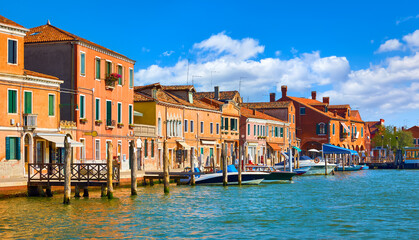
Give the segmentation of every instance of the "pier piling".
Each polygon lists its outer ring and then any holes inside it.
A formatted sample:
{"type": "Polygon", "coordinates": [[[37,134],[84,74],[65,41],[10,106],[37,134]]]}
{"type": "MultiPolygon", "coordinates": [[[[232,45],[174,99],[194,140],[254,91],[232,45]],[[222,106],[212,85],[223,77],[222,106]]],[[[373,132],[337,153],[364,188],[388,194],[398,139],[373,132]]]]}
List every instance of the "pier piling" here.
{"type": "Polygon", "coordinates": [[[133,196],[138,194],[137,191],[137,164],[135,146],[135,142],[131,140],[129,149],[130,153],[131,171],[131,195],[133,195],[133,196]]]}
{"type": "Polygon", "coordinates": [[[108,199],[112,199],[113,197],[113,184],[112,180],[113,165],[112,159],[113,153],[113,146],[112,142],[108,142],[107,157],[107,171],[108,169],[107,176],[107,193],[108,199]]]}
{"type": "Polygon", "coordinates": [[[238,167],[238,185],[241,185],[242,179],[242,163],[243,153],[243,149],[241,145],[239,147],[238,167]]]}
{"type": "Polygon", "coordinates": [[[65,151],[64,178],[64,198],[63,202],[64,204],[68,204],[70,203],[71,187],[71,155],[72,157],[71,150],[71,146],[68,140],[68,136],[66,136],[64,142],[65,151]]]}
{"type": "Polygon", "coordinates": [[[228,185],[228,181],[227,166],[227,160],[225,155],[226,155],[225,145],[223,143],[222,145],[221,157],[222,161],[223,168],[222,172],[223,174],[223,186],[227,186],[228,185]]]}
{"type": "Polygon", "coordinates": [[[80,188],[78,184],[76,185],[75,186],[75,196],[74,197],[76,198],[80,198],[80,188]]]}
{"type": "Polygon", "coordinates": [[[167,140],[165,140],[163,144],[163,171],[164,171],[163,175],[164,189],[164,193],[167,194],[169,193],[169,178],[170,180],[169,173],[169,160],[167,154],[167,140]]]}
{"type": "Polygon", "coordinates": [[[83,197],[88,198],[89,196],[88,186],[84,186],[83,191],[83,197]]]}
{"type": "Polygon", "coordinates": [[[46,196],[48,197],[52,197],[53,196],[51,188],[51,186],[47,186],[46,189],[46,196]]]}
{"type": "Polygon", "coordinates": [[[104,185],[101,185],[101,197],[106,197],[107,195],[107,190],[106,185],[102,184],[104,185]]]}
{"type": "Polygon", "coordinates": [[[190,185],[193,186],[195,185],[195,175],[192,174],[195,172],[194,163],[194,155],[192,151],[190,151],[190,159],[191,171],[192,175],[190,177],[190,185]]]}

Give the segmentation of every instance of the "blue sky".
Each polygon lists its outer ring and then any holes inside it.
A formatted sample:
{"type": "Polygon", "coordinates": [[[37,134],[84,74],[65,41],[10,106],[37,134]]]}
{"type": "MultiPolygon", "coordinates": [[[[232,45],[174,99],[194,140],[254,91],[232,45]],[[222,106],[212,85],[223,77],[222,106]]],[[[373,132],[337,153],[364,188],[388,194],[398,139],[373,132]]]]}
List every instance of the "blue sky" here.
{"type": "Polygon", "coordinates": [[[128,56],[136,61],[136,85],[142,85],[158,81],[164,84],[184,84],[193,78],[198,90],[211,90],[214,85],[220,85],[222,90],[237,90],[241,79],[241,91],[245,101],[266,101],[270,91],[280,95],[280,85],[288,85],[290,95],[309,97],[312,90],[316,90],[319,97],[330,96],[332,104],[350,103],[353,108],[359,109],[364,120],[386,119],[386,124],[411,126],[419,123],[419,55],[416,56],[419,46],[419,17],[419,1],[291,1],[287,3],[280,1],[109,1],[87,1],[82,4],[56,1],[42,1],[42,3],[16,1],[1,5],[0,14],[28,28],[45,24],[48,19],[56,26],[128,56]],[[187,76],[187,59],[189,59],[189,75],[187,76]]]}

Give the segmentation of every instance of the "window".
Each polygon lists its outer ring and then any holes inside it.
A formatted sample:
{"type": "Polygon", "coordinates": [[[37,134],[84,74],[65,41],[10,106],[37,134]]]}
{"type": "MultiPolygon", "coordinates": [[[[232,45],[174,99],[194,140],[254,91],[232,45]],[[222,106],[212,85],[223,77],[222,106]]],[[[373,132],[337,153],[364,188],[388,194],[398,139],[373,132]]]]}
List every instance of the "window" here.
{"type": "Polygon", "coordinates": [[[85,97],[84,95],[80,95],[80,118],[85,118],[85,97]]]}
{"type": "Polygon", "coordinates": [[[131,105],[129,105],[129,112],[128,110],[129,114],[129,124],[133,124],[133,106],[131,105]]]}
{"type": "Polygon", "coordinates": [[[11,64],[17,64],[17,40],[8,39],[8,63],[11,64]]]}
{"type": "Polygon", "coordinates": [[[250,124],[247,124],[247,135],[250,136],[250,124]]]}
{"type": "Polygon", "coordinates": [[[289,114],[289,118],[288,122],[291,122],[291,114],[289,114]]]}
{"type": "Polygon", "coordinates": [[[25,91],[24,94],[24,113],[27,114],[31,114],[32,112],[32,92],[25,91]]]}
{"type": "Polygon", "coordinates": [[[295,115],[291,116],[293,117],[293,123],[295,123],[295,115]]]}
{"type": "Polygon", "coordinates": [[[84,52],[80,52],[80,74],[81,76],[85,76],[86,65],[85,62],[85,54],[84,52]]]}
{"type": "Polygon", "coordinates": [[[257,129],[257,136],[260,136],[260,126],[258,124],[257,129]]]}
{"type": "Polygon", "coordinates": [[[154,158],[154,140],[151,140],[151,157],[154,158]]]}
{"type": "Polygon", "coordinates": [[[252,125],[254,126],[254,136],[256,136],[256,125],[252,125]]]}
{"type": "MultiPolygon", "coordinates": [[[[278,127],[275,127],[275,137],[278,137],[278,127]]],[[[281,129],[281,138],[282,136],[282,127],[281,129]]]]}
{"type": "Polygon", "coordinates": [[[95,100],[95,120],[100,120],[100,100],[101,99],[97,98],[95,100]]]}
{"type": "Polygon", "coordinates": [[[201,134],[204,133],[204,123],[202,120],[200,123],[200,132],[201,134]]]}
{"type": "Polygon", "coordinates": [[[188,94],[188,99],[189,103],[193,103],[193,93],[190,91],[188,94]]]}
{"type": "Polygon", "coordinates": [[[129,87],[132,88],[133,86],[133,79],[134,75],[133,77],[134,73],[133,75],[133,69],[130,68],[129,71],[129,87]]]}
{"type": "Polygon", "coordinates": [[[231,118],[230,121],[230,130],[236,130],[235,127],[235,119],[231,118]]]}
{"type": "Polygon", "coordinates": [[[318,125],[317,123],[316,133],[319,134],[326,134],[327,130],[325,126],[325,123],[319,123],[318,125]]]}
{"type": "Polygon", "coordinates": [[[188,120],[184,120],[184,132],[188,132],[188,120]]]}
{"type": "Polygon", "coordinates": [[[362,138],[364,134],[363,127],[361,127],[361,136],[362,138]]]}
{"type": "Polygon", "coordinates": [[[5,143],[6,151],[6,160],[9,160],[13,159],[20,160],[20,138],[18,137],[6,137],[6,145],[5,143]]]}
{"type": "Polygon", "coordinates": [[[55,95],[51,94],[48,95],[49,100],[48,98],[49,106],[49,110],[48,115],[51,116],[55,116],[55,95]]]}
{"type": "Polygon", "coordinates": [[[332,134],[335,135],[335,124],[333,124],[332,127],[332,134]]]}
{"type": "Polygon", "coordinates": [[[122,122],[122,115],[121,117],[122,111],[122,103],[118,103],[117,106],[117,122],[120,123],[122,122]]]}
{"type": "Polygon", "coordinates": [[[228,124],[229,126],[229,119],[228,118],[224,118],[224,129],[227,130],[229,129],[228,124]]]}
{"type": "Polygon", "coordinates": [[[224,117],[221,117],[221,129],[224,130],[224,117]]]}
{"type": "Polygon", "coordinates": [[[416,145],[417,143],[417,139],[414,138],[413,140],[413,144],[416,145]]]}
{"type": "Polygon", "coordinates": [[[147,158],[148,156],[148,143],[146,138],[144,141],[144,157],[147,158]]]}
{"type": "Polygon", "coordinates": [[[194,131],[194,121],[192,120],[190,120],[190,132],[193,133],[194,131]]]}
{"type": "Polygon", "coordinates": [[[96,58],[95,63],[96,61],[95,65],[96,63],[96,74],[95,78],[99,80],[101,75],[101,71],[100,58],[96,58]]]}
{"type": "Polygon", "coordinates": [[[263,126],[263,134],[261,135],[266,136],[266,129],[265,128],[267,127],[263,126]]]}
{"type": "Polygon", "coordinates": [[[219,133],[219,129],[220,131],[219,127],[219,123],[216,123],[216,133],[218,136],[219,133]]]}
{"type": "Polygon", "coordinates": [[[107,126],[111,126],[112,124],[112,102],[108,100],[106,102],[106,124],[107,126]]]}
{"type": "Polygon", "coordinates": [[[348,109],[348,114],[347,114],[349,118],[350,116],[350,109],[348,109]]]}
{"type": "Polygon", "coordinates": [[[210,126],[210,134],[213,134],[213,124],[211,121],[210,126]]]}
{"type": "Polygon", "coordinates": [[[123,71],[123,67],[120,65],[118,65],[118,74],[122,76],[118,79],[118,85],[122,85],[122,81],[123,71]]]}
{"type": "Polygon", "coordinates": [[[17,113],[17,90],[8,90],[8,113],[17,113]]]}
{"type": "Polygon", "coordinates": [[[161,136],[162,134],[162,123],[161,118],[158,118],[158,135],[161,136]]]}
{"type": "Polygon", "coordinates": [[[105,71],[106,77],[110,75],[112,72],[112,62],[108,61],[106,61],[106,66],[105,71]]]}
{"type": "Polygon", "coordinates": [[[44,151],[45,147],[45,141],[36,141],[36,163],[42,163],[44,162],[45,150],[44,151]]]}
{"type": "Polygon", "coordinates": [[[82,145],[82,147],[80,149],[80,160],[85,160],[85,139],[80,138],[79,140],[82,145]]]}
{"type": "Polygon", "coordinates": [[[96,160],[100,160],[100,141],[101,140],[97,139],[95,141],[95,158],[96,160]]]}
{"type": "Polygon", "coordinates": [[[281,138],[284,137],[284,129],[282,126],[280,129],[280,136],[281,138]]]}

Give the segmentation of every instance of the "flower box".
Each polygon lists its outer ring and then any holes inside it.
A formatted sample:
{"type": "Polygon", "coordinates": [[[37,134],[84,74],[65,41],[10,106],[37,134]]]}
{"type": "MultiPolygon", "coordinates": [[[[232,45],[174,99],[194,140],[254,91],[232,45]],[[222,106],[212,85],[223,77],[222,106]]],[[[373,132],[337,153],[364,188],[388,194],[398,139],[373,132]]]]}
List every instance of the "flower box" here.
{"type": "Polygon", "coordinates": [[[81,118],[80,121],[81,124],[83,124],[87,123],[88,120],[85,118],[81,118]]]}
{"type": "Polygon", "coordinates": [[[134,124],[129,124],[129,128],[132,129],[135,127],[134,124]]]}
{"type": "Polygon", "coordinates": [[[95,125],[100,126],[102,124],[102,120],[95,120],[95,125]]]}
{"type": "Polygon", "coordinates": [[[113,90],[115,87],[116,83],[122,76],[116,73],[111,73],[110,75],[105,78],[105,88],[111,90],[113,90]]]}
{"type": "Polygon", "coordinates": [[[122,123],[117,123],[117,127],[119,128],[121,128],[125,125],[122,123]]]}

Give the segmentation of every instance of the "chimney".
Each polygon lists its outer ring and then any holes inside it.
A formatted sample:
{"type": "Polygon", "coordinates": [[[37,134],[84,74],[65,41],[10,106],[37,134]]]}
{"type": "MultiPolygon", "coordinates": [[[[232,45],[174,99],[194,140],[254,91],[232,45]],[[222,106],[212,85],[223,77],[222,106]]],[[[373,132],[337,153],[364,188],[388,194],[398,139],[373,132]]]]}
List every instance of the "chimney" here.
{"type": "Polygon", "coordinates": [[[395,125],[393,131],[394,131],[394,135],[397,131],[397,127],[395,125]]]}
{"type": "Polygon", "coordinates": [[[323,97],[323,103],[328,104],[329,104],[329,97],[323,97]]]}
{"type": "Polygon", "coordinates": [[[334,110],[334,117],[337,117],[337,112],[338,111],[334,110]]]}
{"type": "Polygon", "coordinates": [[[270,102],[275,102],[276,94],[274,93],[270,93],[270,102]]]}
{"type": "Polygon", "coordinates": [[[384,119],[380,119],[380,125],[384,125],[384,119]]]}
{"type": "Polygon", "coordinates": [[[253,115],[256,115],[256,110],[254,109],[252,109],[253,115]]]}
{"type": "Polygon", "coordinates": [[[311,94],[313,100],[316,100],[316,91],[312,91],[311,94]]]}
{"type": "Polygon", "coordinates": [[[282,85],[281,88],[282,94],[282,98],[285,98],[287,95],[287,86],[286,85],[282,85]]]}
{"type": "Polygon", "coordinates": [[[218,100],[219,98],[219,86],[215,86],[214,89],[214,98],[218,100]]]}
{"type": "Polygon", "coordinates": [[[405,129],[402,125],[402,131],[406,130],[405,129]]]}

